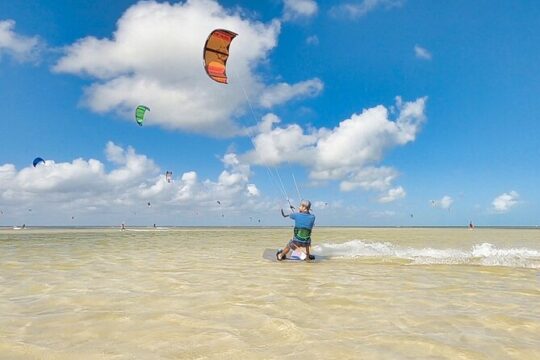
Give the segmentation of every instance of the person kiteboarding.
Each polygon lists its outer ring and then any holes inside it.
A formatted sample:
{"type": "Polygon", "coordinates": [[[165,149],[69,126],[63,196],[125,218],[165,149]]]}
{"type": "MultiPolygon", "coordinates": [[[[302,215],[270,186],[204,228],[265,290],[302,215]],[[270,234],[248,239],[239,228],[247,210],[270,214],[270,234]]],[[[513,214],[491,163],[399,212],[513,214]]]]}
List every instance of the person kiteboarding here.
{"type": "Polygon", "coordinates": [[[282,208],[281,213],[283,217],[288,217],[295,221],[293,236],[291,240],[287,244],[284,249],[277,250],[276,256],[277,260],[281,261],[285,259],[290,250],[295,250],[300,248],[305,249],[305,260],[315,260],[314,256],[310,254],[311,238],[311,234],[315,221],[315,215],[310,213],[311,203],[309,200],[302,200],[300,204],[298,212],[293,212],[290,214],[285,214],[282,208]]]}

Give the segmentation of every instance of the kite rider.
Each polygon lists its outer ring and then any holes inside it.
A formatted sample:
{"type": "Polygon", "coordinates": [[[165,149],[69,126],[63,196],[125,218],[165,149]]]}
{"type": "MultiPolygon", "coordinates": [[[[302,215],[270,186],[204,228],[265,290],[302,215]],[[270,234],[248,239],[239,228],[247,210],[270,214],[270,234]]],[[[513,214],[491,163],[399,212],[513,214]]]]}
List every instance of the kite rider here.
{"type": "Polygon", "coordinates": [[[311,234],[315,220],[315,216],[310,213],[311,203],[309,200],[302,200],[299,207],[299,212],[293,212],[287,216],[281,208],[281,213],[283,217],[289,217],[295,221],[294,232],[293,238],[288,243],[283,250],[278,250],[275,257],[280,261],[286,258],[287,253],[291,250],[295,250],[298,248],[305,248],[306,260],[312,260],[316,257],[310,254],[311,238],[311,234]]]}

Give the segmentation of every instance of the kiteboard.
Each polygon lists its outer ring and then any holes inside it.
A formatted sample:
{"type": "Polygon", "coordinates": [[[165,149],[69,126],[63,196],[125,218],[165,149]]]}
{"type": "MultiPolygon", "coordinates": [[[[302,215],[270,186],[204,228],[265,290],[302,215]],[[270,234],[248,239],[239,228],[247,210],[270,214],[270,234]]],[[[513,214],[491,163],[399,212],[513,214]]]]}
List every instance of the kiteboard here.
{"type": "Polygon", "coordinates": [[[286,258],[280,261],[276,259],[276,255],[277,249],[270,249],[268,248],[264,250],[262,257],[267,260],[274,262],[319,262],[323,260],[327,260],[329,257],[318,255],[314,255],[315,259],[306,261],[306,256],[305,252],[301,251],[302,250],[289,251],[286,258]]]}

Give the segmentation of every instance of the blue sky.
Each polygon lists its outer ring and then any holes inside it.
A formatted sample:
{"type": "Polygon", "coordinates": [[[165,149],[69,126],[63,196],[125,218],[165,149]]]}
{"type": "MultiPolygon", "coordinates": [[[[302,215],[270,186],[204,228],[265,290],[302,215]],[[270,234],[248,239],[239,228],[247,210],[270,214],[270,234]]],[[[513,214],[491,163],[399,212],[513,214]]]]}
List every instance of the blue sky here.
{"type": "Polygon", "coordinates": [[[122,1],[27,1],[0,2],[0,96],[2,103],[0,170],[0,225],[115,225],[119,224],[218,225],[284,225],[278,209],[287,206],[284,191],[296,204],[300,195],[313,201],[319,225],[466,225],[470,220],[479,225],[535,225],[540,223],[539,159],[540,29],[540,4],[535,1],[499,2],[485,1],[432,2],[407,0],[323,1],[308,0],[148,2],[122,1]],[[202,45],[213,28],[226,28],[240,34],[232,43],[228,69],[230,85],[215,84],[205,75],[201,62],[202,45]],[[143,128],[136,125],[132,114],[137,103],[151,107],[143,128]],[[34,169],[31,162],[38,155],[48,160],[34,169]],[[165,181],[164,171],[173,171],[173,182],[165,181]]]}

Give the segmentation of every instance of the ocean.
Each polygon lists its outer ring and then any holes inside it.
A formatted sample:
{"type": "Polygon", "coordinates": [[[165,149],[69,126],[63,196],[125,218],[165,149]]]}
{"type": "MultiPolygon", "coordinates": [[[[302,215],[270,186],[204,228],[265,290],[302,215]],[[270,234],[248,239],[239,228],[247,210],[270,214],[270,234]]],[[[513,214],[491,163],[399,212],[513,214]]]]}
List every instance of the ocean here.
{"type": "Polygon", "coordinates": [[[537,359],[540,355],[540,229],[376,228],[314,228],[312,253],[330,257],[322,262],[275,263],[262,258],[263,249],[284,247],[292,232],[290,228],[137,228],[121,231],[116,228],[30,228],[22,230],[0,229],[0,359],[537,359]]]}

